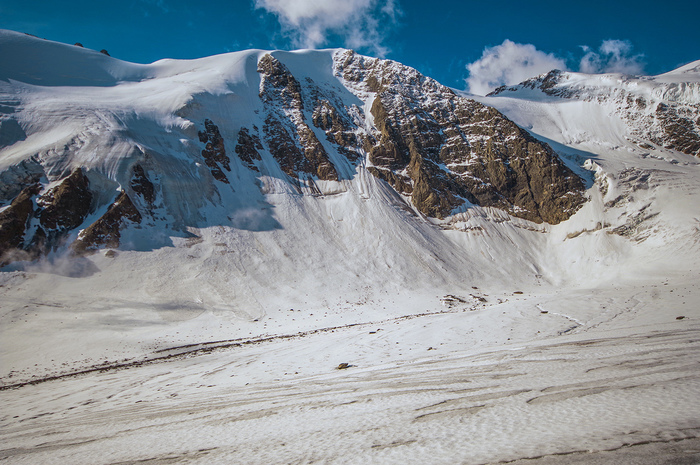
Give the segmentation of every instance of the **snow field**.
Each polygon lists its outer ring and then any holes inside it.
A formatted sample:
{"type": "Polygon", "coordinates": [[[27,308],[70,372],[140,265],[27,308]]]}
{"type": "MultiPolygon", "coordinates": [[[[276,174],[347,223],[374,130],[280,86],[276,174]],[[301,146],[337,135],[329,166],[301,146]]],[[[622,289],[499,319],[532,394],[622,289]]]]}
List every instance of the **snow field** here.
{"type": "MultiPolygon", "coordinates": [[[[634,305],[625,312],[627,302],[656,291],[664,305],[676,306],[686,293],[699,297],[694,287],[649,286],[640,287],[633,296],[616,287],[597,293],[590,305],[610,304],[615,310],[604,326],[586,321],[582,312],[566,316],[585,322],[583,327],[555,339],[522,335],[500,342],[501,327],[480,327],[480,334],[493,339],[481,344],[459,338],[459,321],[463,332],[474,327],[469,318],[481,313],[499,314],[513,306],[535,310],[582,298],[561,293],[557,296],[518,295],[521,300],[478,311],[417,318],[226,349],[202,355],[127,369],[89,374],[0,392],[3,399],[3,442],[14,446],[1,452],[9,463],[116,463],[141,460],[182,460],[188,463],[303,463],[316,460],[328,463],[404,463],[418,460],[433,463],[488,463],[580,451],[614,450],[626,445],[649,443],[661,445],[699,435],[697,401],[700,385],[697,356],[698,311],[683,320],[658,321],[659,307],[650,304],[634,305]],[[341,360],[354,365],[342,371],[334,368],[341,360]],[[637,322],[632,326],[618,312],[637,322]],[[437,350],[424,347],[431,342],[437,350]]],[[[548,327],[542,320],[566,320],[559,315],[523,318],[517,326],[548,327]]]]}

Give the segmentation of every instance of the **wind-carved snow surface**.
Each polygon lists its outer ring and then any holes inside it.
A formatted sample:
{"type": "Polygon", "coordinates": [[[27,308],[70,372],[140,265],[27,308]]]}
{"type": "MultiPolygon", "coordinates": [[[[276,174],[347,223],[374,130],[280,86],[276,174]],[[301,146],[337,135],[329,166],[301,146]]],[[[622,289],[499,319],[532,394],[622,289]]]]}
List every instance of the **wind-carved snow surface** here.
{"type": "MultiPolygon", "coordinates": [[[[142,229],[125,229],[122,249],[80,258],[54,254],[39,262],[13,264],[0,271],[1,457],[7,463],[477,463],[652,463],[657,457],[688,464],[699,460],[700,440],[700,288],[700,158],[662,147],[640,148],[612,101],[558,98],[530,88],[481,99],[554,148],[570,167],[587,179],[589,201],[569,220],[555,226],[531,223],[491,208],[469,207],[439,222],[417,215],[397,193],[366,171],[364,160],[345,166],[354,175],[317,183],[322,195],[303,195],[288,185],[271,155],[263,149],[257,173],[245,167],[232,151],[240,127],[264,127],[257,63],[266,52],[248,51],[188,61],[163,60],[150,65],[133,65],[87,50],[2,31],[0,86],[3,122],[0,155],[3,196],[23,174],[39,172],[52,181],[76,166],[87,166],[91,182],[104,182],[115,191],[129,182],[127,167],[148,152],[150,173],[161,178],[156,213],[142,229]],[[205,117],[217,123],[231,159],[230,184],[212,184],[194,161],[201,147],[192,145],[205,117]],[[260,114],[260,121],[243,120],[249,114],[260,114]]],[[[371,96],[355,93],[333,74],[334,51],[272,52],[296,76],[310,77],[316,86],[338,89],[344,103],[371,130],[371,96]]],[[[683,68],[655,80],[696,86],[699,77],[683,68]]]]}

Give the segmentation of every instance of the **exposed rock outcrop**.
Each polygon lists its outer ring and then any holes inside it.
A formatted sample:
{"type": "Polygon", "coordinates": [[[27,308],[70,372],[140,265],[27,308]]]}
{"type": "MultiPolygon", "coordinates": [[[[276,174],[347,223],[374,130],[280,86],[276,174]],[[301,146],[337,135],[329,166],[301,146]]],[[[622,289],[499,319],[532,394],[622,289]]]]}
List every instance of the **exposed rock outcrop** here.
{"type": "Polygon", "coordinates": [[[269,116],[266,120],[263,128],[266,142],[271,153],[282,169],[287,174],[292,177],[299,177],[299,172],[312,173],[312,168],[291,136],[280,121],[273,116],[269,116]]]}
{"type": "Polygon", "coordinates": [[[30,243],[24,248],[36,255],[42,255],[61,245],[70,232],[81,225],[91,210],[93,195],[89,187],[89,182],[82,169],[77,168],[57,185],[36,199],[37,209],[33,215],[39,220],[39,224],[33,232],[33,236],[30,243]]]}
{"type": "Polygon", "coordinates": [[[227,156],[224,144],[224,140],[219,131],[219,129],[210,119],[205,119],[205,131],[200,131],[198,134],[200,142],[206,144],[201,153],[206,165],[208,166],[214,178],[219,181],[229,184],[228,179],[222,169],[230,172],[230,158],[227,156]]]}
{"type": "Polygon", "coordinates": [[[654,113],[654,117],[659,123],[663,133],[650,134],[649,139],[657,145],[676,150],[686,154],[700,156],[700,104],[693,106],[684,106],[659,103],[654,113]]]}
{"type": "Polygon", "coordinates": [[[20,249],[29,253],[29,257],[41,256],[61,245],[70,232],[81,225],[91,210],[93,195],[89,188],[89,182],[82,169],[77,168],[57,185],[40,195],[42,185],[36,184],[26,188],[19,194],[7,209],[0,213],[0,254],[13,249],[20,249]]]}
{"type": "Polygon", "coordinates": [[[39,219],[41,227],[49,234],[66,232],[80,226],[89,213],[93,196],[89,188],[89,182],[82,169],[77,168],[58,185],[37,198],[36,202],[39,209],[36,215],[39,219]]]}
{"type": "Polygon", "coordinates": [[[261,161],[261,156],[259,152],[263,150],[263,147],[259,138],[256,134],[251,134],[246,127],[240,129],[237,139],[237,144],[235,148],[235,151],[247,167],[255,171],[259,171],[258,167],[255,165],[255,161],[261,161]]]}
{"type": "Polygon", "coordinates": [[[25,233],[29,220],[34,212],[34,203],[33,198],[40,192],[41,186],[38,184],[24,188],[20,193],[6,209],[0,211],[0,266],[3,266],[11,261],[9,254],[12,250],[23,249],[25,233]]]}
{"type": "Polygon", "coordinates": [[[315,176],[323,180],[338,180],[338,174],[324,147],[306,121],[304,113],[304,103],[301,85],[284,64],[268,53],[258,61],[258,71],[261,75],[260,98],[266,105],[267,115],[263,129],[266,143],[272,155],[278,162],[285,173],[294,178],[303,178],[305,174],[315,176]]]}
{"type": "Polygon", "coordinates": [[[104,215],[91,225],[80,233],[76,241],[71,244],[71,249],[78,254],[90,253],[102,246],[108,248],[117,248],[120,244],[121,230],[130,223],[141,223],[142,217],[125,191],[122,191],[104,215]]]}
{"type": "Polygon", "coordinates": [[[568,218],[584,202],[582,181],[562,163],[549,146],[535,139],[496,110],[457,95],[449,89],[411,69],[390,61],[366,58],[348,51],[337,57],[335,72],[359,94],[375,93],[371,114],[378,133],[370,144],[369,160],[372,173],[388,182],[399,192],[410,197],[413,204],[424,215],[443,218],[468,201],[477,205],[498,207],[516,216],[537,222],[557,223],[568,218]]]}
{"type": "Polygon", "coordinates": [[[326,139],[330,142],[337,145],[337,150],[353,162],[357,160],[359,156],[359,150],[362,145],[357,134],[357,127],[346,111],[341,112],[337,107],[344,108],[336,103],[335,107],[330,101],[322,96],[318,95],[317,96],[312,117],[313,125],[322,130],[326,133],[326,139]]]}
{"type": "MultiPolygon", "coordinates": [[[[41,184],[37,183],[22,190],[9,206],[0,212],[0,258],[0,265],[4,265],[14,260],[39,257],[64,244],[69,235],[82,225],[92,210],[94,194],[90,189],[90,183],[82,169],[78,168],[54,187],[39,195],[42,189],[41,184]]],[[[115,248],[119,246],[122,229],[130,223],[141,223],[142,216],[127,194],[123,190],[108,209],[105,214],[81,232],[70,248],[77,253],[89,252],[102,246],[115,248]]],[[[133,169],[133,175],[130,187],[150,205],[155,199],[155,188],[141,166],[137,164],[133,169]]]]}
{"type": "Polygon", "coordinates": [[[146,201],[148,205],[153,205],[156,196],[155,187],[146,174],[143,168],[139,163],[133,166],[133,176],[130,183],[130,186],[133,191],[141,196],[146,201]]]}

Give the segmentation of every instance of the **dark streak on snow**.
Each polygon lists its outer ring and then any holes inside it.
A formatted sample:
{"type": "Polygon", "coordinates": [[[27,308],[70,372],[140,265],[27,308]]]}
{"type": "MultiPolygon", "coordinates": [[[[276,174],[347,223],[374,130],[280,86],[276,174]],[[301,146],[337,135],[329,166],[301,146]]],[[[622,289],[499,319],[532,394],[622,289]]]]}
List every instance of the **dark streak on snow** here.
{"type": "Polygon", "coordinates": [[[467,310],[445,310],[438,312],[428,312],[403,316],[377,322],[355,323],[300,332],[294,334],[265,336],[253,339],[247,338],[215,341],[183,345],[154,351],[153,354],[158,354],[166,352],[181,351],[176,353],[135,360],[126,360],[115,362],[107,362],[76,371],[47,376],[22,382],[0,386],[0,391],[20,388],[33,385],[95,373],[101,373],[138,367],[151,364],[165,362],[209,354],[216,351],[275,341],[299,338],[355,327],[372,326],[430,316],[461,312],[467,310]]]}

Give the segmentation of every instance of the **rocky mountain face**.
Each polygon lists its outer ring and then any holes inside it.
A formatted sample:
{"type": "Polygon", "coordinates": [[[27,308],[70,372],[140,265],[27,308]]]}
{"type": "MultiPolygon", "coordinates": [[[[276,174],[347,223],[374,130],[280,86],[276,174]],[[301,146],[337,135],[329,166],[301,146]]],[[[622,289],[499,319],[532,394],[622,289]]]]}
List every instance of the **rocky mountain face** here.
{"type": "MultiPolygon", "coordinates": [[[[186,123],[197,130],[177,133],[178,142],[185,145],[193,172],[182,176],[209,180],[212,187],[187,194],[168,192],[157,163],[152,160],[173,144],[154,149],[128,138],[129,128],[98,137],[96,128],[81,133],[80,143],[65,144],[60,153],[62,158],[93,141],[95,158],[120,143],[127,145],[131,163],[123,165],[117,175],[106,175],[88,166],[73,163],[72,169],[58,174],[51,157],[59,152],[52,147],[5,168],[0,176],[7,184],[0,187],[3,208],[0,212],[0,252],[4,264],[18,257],[34,257],[64,246],[81,255],[102,247],[119,247],[122,230],[167,218],[169,198],[203,197],[198,204],[222,202],[221,189],[239,190],[240,170],[248,170],[253,177],[272,175],[274,163],[291,186],[312,186],[318,181],[340,182],[361,168],[389,184],[416,212],[439,221],[475,205],[497,207],[512,215],[535,222],[559,223],[569,218],[584,202],[583,183],[558,157],[548,145],[536,139],[494,109],[458,95],[415,70],[391,61],[364,57],[344,49],[332,54],[333,85],[295,74],[272,52],[257,56],[257,82],[249,84],[255,93],[249,115],[238,116],[234,121],[250,121],[242,124],[208,113],[207,104],[190,99],[186,106],[197,109],[186,123]],[[110,148],[103,145],[109,139],[110,148]]],[[[14,118],[3,124],[0,138],[8,148],[26,136],[14,118]]],[[[687,124],[683,111],[675,106],[656,109],[665,126],[687,124]]],[[[149,135],[154,141],[166,137],[173,129],[163,128],[162,132],[149,135]]],[[[686,150],[695,150],[690,138],[686,150]]],[[[243,111],[232,105],[231,113],[243,111]]],[[[692,121],[691,134],[698,123],[692,121]]]]}
{"type": "MultiPolygon", "coordinates": [[[[630,139],[643,149],[663,148],[675,150],[689,155],[700,156],[700,82],[685,82],[682,72],[654,77],[638,77],[619,75],[590,76],[554,70],[546,74],[527,80],[516,86],[502,86],[488,96],[504,95],[524,89],[533,89],[538,90],[549,96],[608,104],[611,112],[621,117],[628,127],[630,139]]],[[[700,66],[696,61],[696,67],[688,66],[684,74],[697,74],[700,66]]]]}
{"type": "MultiPolygon", "coordinates": [[[[258,70],[261,75],[260,97],[271,110],[266,116],[263,137],[270,151],[285,172],[293,178],[316,177],[322,180],[338,180],[338,174],[328,153],[310,125],[323,131],[334,150],[352,163],[362,159],[372,174],[386,181],[399,193],[409,198],[416,209],[428,217],[445,218],[455,210],[469,204],[501,208],[516,216],[537,222],[557,223],[568,218],[581,205],[583,184],[559,159],[549,146],[536,140],[494,109],[458,96],[448,88],[412,69],[391,61],[368,58],[348,50],[335,54],[334,73],[348,89],[363,100],[371,99],[369,115],[357,107],[348,108],[336,97],[325,92],[312,81],[300,83],[283,64],[269,54],[259,61],[258,70]]],[[[250,153],[248,149],[237,149],[237,153],[250,153]]],[[[248,155],[243,161],[250,163],[248,155]]]]}
{"type": "Polygon", "coordinates": [[[322,180],[338,180],[338,174],[325,149],[309,126],[305,116],[305,104],[300,83],[282,63],[271,55],[267,54],[260,59],[257,70],[261,75],[260,91],[259,95],[266,108],[263,131],[265,141],[271,153],[286,174],[294,178],[302,178],[306,176],[314,176],[322,180]]]}
{"type": "Polygon", "coordinates": [[[73,230],[82,224],[89,212],[93,195],[89,187],[89,181],[79,167],[57,185],[42,192],[41,184],[37,183],[23,189],[7,208],[0,212],[0,255],[15,250],[24,251],[16,257],[34,257],[62,244],[63,239],[73,230]]]}
{"type": "Polygon", "coordinates": [[[457,95],[451,90],[411,69],[389,61],[365,58],[348,51],[338,57],[335,70],[355,92],[374,94],[371,113],[376,130],[365,137],[370,170],[374,175],[389,182],[398,192],[411,198],[413,205],[426,216],[444,218],[468,202],[473,204],[500,208],[513,215],[537,222],[557,223],[568,218],[583,202],[583,183],[561,161],[549,146],[535,139],[496,110],[457,95]]]}

